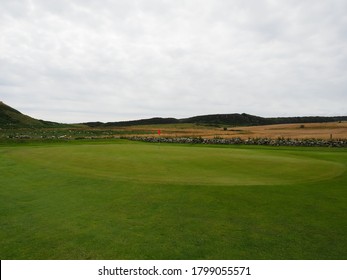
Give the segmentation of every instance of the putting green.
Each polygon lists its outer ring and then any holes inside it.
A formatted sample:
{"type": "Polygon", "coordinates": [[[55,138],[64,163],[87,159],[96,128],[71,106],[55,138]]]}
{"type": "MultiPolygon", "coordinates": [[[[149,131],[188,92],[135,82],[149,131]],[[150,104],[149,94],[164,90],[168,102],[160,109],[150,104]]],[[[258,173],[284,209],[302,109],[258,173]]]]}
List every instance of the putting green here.
{"type": "Polygon", "coordinates": [[[141,144],[118,144],[46,146],[38,147],[22,147],[8,151],[6,157],[22,167],[29,166],[31,171],[33,167],[44,172],[51,170],[65,174],[95,178],[106,178],[115,181],[130,182],[145,184],[173,184],[196,185],[277,185],[324,180],[340,175],[344,170],[344,166],[334,162],[297,155],[289,154],[282,151],[247,149],[238,149],[202,147],[178,145],[155,145],[139,143],[141,144]]]}
{"type": "Polygon", "coordinates": [[[32,142],[16,143],[0,146],[0,259],[213,259],[346,259],[347,245],[346,231],[347,179],[347,149],[283,147],[279,148],[274,147],[155,144],[117,140],[98,141],[44,142],[32,142]]]}

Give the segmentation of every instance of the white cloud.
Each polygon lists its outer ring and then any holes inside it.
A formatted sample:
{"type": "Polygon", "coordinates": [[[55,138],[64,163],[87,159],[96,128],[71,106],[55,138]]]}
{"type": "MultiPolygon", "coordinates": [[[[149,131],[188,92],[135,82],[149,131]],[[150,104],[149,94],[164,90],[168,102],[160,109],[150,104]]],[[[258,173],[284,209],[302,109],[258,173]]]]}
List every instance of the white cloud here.
{"type": "Polygon", "coordinates": [[[344,13],[347,9],[346,1],[244,1],[208,0],[175,1],[143,0],[103,1],[89,0],[55,1],[33,0],[29,1],[1,0],[0,25],[0,100],[26,113],[42,119],[57,121],[72,122],[102,120],[109,121],[159,116],[186,117],[199,114],[244,112],[265,116],[330,115],[346,115],[347,63],[347,18],[344,13]]]}

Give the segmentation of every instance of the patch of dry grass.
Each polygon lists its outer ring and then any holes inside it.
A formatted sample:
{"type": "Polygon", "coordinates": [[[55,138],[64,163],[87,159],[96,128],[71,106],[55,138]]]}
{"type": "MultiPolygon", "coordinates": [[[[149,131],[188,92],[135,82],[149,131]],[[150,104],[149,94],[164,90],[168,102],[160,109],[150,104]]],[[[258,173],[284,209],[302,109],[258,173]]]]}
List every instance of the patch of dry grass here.
{"type": "Polygon", "coordinates": [[[122,130],[129,131],[129,135],[134,136],[134,131],[137,136],[143,135],[143,131],[146,131],[146,136],[158,136],[158,129],[161,129],[161,137],[202,137],[207,138],[220,137],[227,138],[238,137],[243,139],[261,137],[271,138],[275,139],[280,137],[296,139],[305,139],[309,138],[324,139],[347,139],[347,122],[332,122],[330,123],[316,123],[294,124],[286,124],[242,127],[225,127],[227,128],[215,127],[202,126],[187,124],[171,125],[135,126],[122,128],[122,130]]]}

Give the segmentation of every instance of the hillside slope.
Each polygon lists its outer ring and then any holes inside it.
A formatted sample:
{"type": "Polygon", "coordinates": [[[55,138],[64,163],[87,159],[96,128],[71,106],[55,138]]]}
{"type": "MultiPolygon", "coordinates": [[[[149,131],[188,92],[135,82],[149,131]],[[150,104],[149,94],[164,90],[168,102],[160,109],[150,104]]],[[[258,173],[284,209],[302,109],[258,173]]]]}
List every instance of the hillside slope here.
{"type": "Polygon", "coordinates": [[[205,115],[192,117],[185,119],[181,119],[180,122],[185,123],[192,123],[204,125],[227,125],[236,126],[263,125],[268,124],[268,119],[264,118],[243,113],[244,114],[239,114],[235,113],[233,114],[221,114],[205,115]]]}
{"type": "MultiPolygon", "coordinates": [[[[173,118],[164,118],[158,117],[146,119],[127,121],[109,122],[105,123],[101,122],[89,122],[82,124],[92,128],[115,127],[121,127],[139,125],[153,125],[176,124],[185,124],[183,123],[222,127],[233,126],[253,126],[277,124],[304,123],[318,123],[342,121],[347,121],[347,116],[331,117],[292,117],[266,118],[243,113],[241,114],[233,113],[235,114],[216,114],[196,116],[188,118],[179,119],[173,118]]],[[[0,128],[33,128],[56,127],[71,127],[75,125],[69,125],[46,121],[36,119],[26,115],[0,101],[0,128]]]]}
{"type": "Polygon", "coordinates": [[[347,121],[347,116],[333,117],[291,117],[271,118],[267,118],[246,114],[233,114],[217,114],[197,116],[182,119],[168,118],[153,118],[128,121],[110,122],[105,123],[101,122],[89,122],[83,124],[92,127],[121,127],[139,125],[175,124],[186,123],[192,124],[212,126],[253,126],[266,125],[279,124],[302,123],[319,123],[341,121],[347,121]]]}
{"type": "Polygon", "coordinates": [[[49,127],[54,127],[61,126],[61,124],[56,123],[47,121],[39,120],[33,118],[29,116],[25,115],[13,108],[0,101],[0,128],[26,128],[49,127]]]}

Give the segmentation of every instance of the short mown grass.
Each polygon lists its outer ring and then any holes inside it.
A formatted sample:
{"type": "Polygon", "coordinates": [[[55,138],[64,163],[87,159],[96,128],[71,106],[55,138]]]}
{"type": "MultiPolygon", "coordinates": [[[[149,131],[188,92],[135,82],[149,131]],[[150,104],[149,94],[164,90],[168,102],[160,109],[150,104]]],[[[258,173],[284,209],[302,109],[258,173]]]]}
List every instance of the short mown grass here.
{"type": "Polygon", "coordinates": [[[347,259],[347,172],[347,150],[324,148],[288,148],[154,144],[115,140],[90,142],[18,144],[14,145],[7,144],[0,147],[0,259],[347,259]]]}

